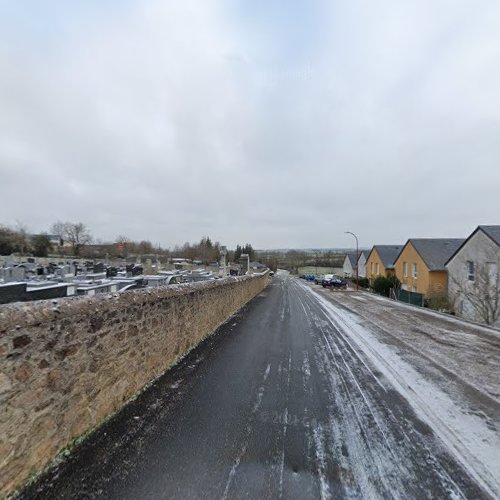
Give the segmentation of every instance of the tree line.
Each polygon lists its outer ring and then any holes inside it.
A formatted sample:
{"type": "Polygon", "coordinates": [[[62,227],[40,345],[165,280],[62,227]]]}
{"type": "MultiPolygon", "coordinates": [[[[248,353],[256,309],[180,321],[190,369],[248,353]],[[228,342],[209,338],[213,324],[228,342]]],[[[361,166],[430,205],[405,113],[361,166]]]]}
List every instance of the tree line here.
{"type": "MultiPolygon", "coordinates": [[[[58,221],[51,225],[48,232],[34,235],[29,233],[26,227],[18,222],[16,227],[0,226],[0,255],[9,255],[14,253],[44,257],[51,255],[92,259],[111,258],[124,258],[142,255],[155,255],[165,260],[176,257],[200,261],[205,264],[221,261],[221,246],[218,241],[214,241],[208,236],[203,236],[198,242],[192,243],[187,242],[182,245],[177,245],[172,249],[155,245],[149,240],[136,241],[122,234],[118,235],[112,242],[103,242],[95,239],[87,225],[81,222],[58,221]]],[[[275,271],[278,267],[295,272],[302,266],[340,267],[344,256],[331,251],[315,251],[317,252],[295,250],[281,251],[256,251],[250,243],[236,245],[235,249],[227,251],[226,262],[238,262],[241,254],[248,254],[251,261],[257,260],[275,271]]]]}
{"type": "MultiPolygon", "coordinates": [[[[39,234],[30,234],[25,226],[18,223],[16,227],[0,226],[0,255],[8,255],[16,253],[24,255],[32,255],[38,257],[46,257],[50,255],[85,258],[126,258],[130,256],[145,255],[157,255],[165,259],[177,257],[200,261],[205,264],[219,261],[221,257],[221,246],[218,241],[214,241],[208,236],[203,236],[199,242],[193,243],[186,242],[182,245],[176,245],[172,250],[154,244],[148,240],[135,241],[123,234],[117,236],[113,242],[105,243],[95,239],[88,226],[81,222],[58,221],[50,226],[49,231],[39,234]]],[[[255,257],[255,251],[250,243],[242,245],[237,245],[235,250],[228,250],[227,255],[227,262],[238,261],[240,254],[248,253],[252,261],[255,257]]]]}

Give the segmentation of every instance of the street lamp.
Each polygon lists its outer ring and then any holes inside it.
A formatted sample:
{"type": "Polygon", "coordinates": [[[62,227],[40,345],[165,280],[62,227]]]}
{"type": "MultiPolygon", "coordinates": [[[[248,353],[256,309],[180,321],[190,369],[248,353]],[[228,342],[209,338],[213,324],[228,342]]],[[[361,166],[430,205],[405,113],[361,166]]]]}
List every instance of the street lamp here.
{"type": "Polygon", "coordinates": [[[357,236],[353,233],[349,231],[346,231],[345,234],[350,234],[355,237],[356,243],[356,290],[359,291],[359,271],[358,267],[359,261],[359,249],[358,240],[357,236]]]}

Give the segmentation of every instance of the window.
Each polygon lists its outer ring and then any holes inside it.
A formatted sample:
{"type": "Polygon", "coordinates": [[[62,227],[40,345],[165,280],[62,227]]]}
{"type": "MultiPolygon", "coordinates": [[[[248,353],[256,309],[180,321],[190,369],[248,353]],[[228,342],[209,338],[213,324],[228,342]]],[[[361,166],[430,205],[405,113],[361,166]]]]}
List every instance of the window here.
{"type": "Polygon", "coordinates": [[[416,293],[417,292],[417,288],[414,286],[412,286],[412,292],[416,293]]]}
{"type": "Polygon", "coordinates": [[[370,271],[372,275],[373,273],[373,262],[371,262],[370,267],[370,271]]]}
{"type": "Polygon", "coordinates": [[[412,265],[412,275],[415,280],[417,277],[417,265],[418,264],[414,263],[412,265]]]}
{"type": "Polygon", "coordinates": [[[466,261],[467,279],[470,281],[475,281],[475,266],[473,261],[466,261]]]}
{"type": "Polygon", "coordinates": [[[403,273],[404,277],[408,277],[408,266],[407,262],[404,262],[403,265],[403,273]]]}
{"type": "Polygon", "coordinates": [[[379,267],[379,263],[376,263],[376,274],[378,275],[380,274],[379,267]]]}

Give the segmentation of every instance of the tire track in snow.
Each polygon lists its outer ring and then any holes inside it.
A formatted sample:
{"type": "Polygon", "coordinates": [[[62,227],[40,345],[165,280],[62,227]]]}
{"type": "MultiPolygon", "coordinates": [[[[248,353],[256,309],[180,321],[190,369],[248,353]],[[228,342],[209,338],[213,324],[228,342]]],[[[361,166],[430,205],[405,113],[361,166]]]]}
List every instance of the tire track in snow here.
{"type": "MultiPolygon", "coordinates": [[[[439,403],[447,410],[447,405],[455,410],[451,413],[460,414],[460,409],[437,387],[428,388],[423,394],[412,387],[414,381],[419,379],[414,374],[415,370],[393,353],[387,357],[388,347],[380,345],[377,341],[373,342],[373,333],[369,332],[366,328],[358,323],[356,314],[344,311],[310,288],[302,286],[319,302],[326,315],[344,338],[348,336],[365,355],[382,372],[389,383],[408,401],[422,421],[427,422],[444,444],[446,448],[474,479],[484,491],[494,498],[500,495],[498,460],[495,460],[495,443],[499,443],[499,438],[492,430],[482,429],[482,433],[490,436],[483,438],[484,443],[477,444],[474,438],[464,439],[464,432],[459,433],[451,428],[447,421],[440,415],[444,409],[435,410],[428,401],[429,394],[434,394],[434,400],[440,399],[439,403]],[[484,451],[485,447],[491,449],[485,453],[479,453],[483,458],[477,458],[476,453],[484,451]],[[400,373],[405,373],[412,377],[410,382],[400,373]],[[398,370],[392,365],[397,360],[398,370]]],[[[457,489],[456,493],[465,497],[466,495],[443,468],[441,472],[457,489]]],[[[473,423],[478,424],[472,417],[465,415],[473,423]]],[[[424,381],[420,380],[418,384],[422,385],[424,381]]]]}
{"type": "MultiPolygon", "coordinates": [[[[388,433],[392,436],[395,425],[407,444],[413,444],[411,439],[392,412],[384,411],[379,418],[375,413],[376,406],[361,388],[359,383],[349,366],[356,366],[356,360],[360,361],[380,388],[382,382],[360,357],[353,343],[348,341],[341,325],[334,321],[330,321],[331,315],[323,310],[324,315],[328,321],[321,321],[317,316],[318,303],[308,294],[309,304],[305,303],[307,310],[315,319],[316,327],[322,334],[325,349],[331,350],[330,355],[341,380],[348,400],[353,411],[353,416],[362,432],[367,431],[366,423],[362,423],[366,417],[360,415],[357,400],[353,396],[351,389],[355,389],[360,394],[365,408],[374,420],[375,424],[382,436],[384,448],[390,453],[382,463],[378,460],[383,453],[379,448],[379,444],[373,442],[374,436],[369,431],[366,435],[365,445],[374,463],[378,464],[379,478],[384,486],[378,489],[389,491],[404,491],[405,485],[398,477],[413,477],[416,470],[412,473],[403,465],[412,463],[407,451],[405,457],[398,456],[394,450],[402,451],[399,442],[389,438],[388,433]],[[392,428],[382,424],[380,419],[389,416],[392,428]],[[387,468],[387,459],[395,465],[396,469],[387,468]],[[339,357],[345,370],[340,367],[336,358],[335,353],[339,357]],[[352,388],[348,380],[355,381],[352,388]],[[389,487],[387,481],[394,484],[389,487]],[[316,313],[312,310],[316,305],[316,313]],[[399,469],[400,473],[395,472],[399,469]]],[[[442,488],[455,498],[466,498],[467,496],[440,463],[436,462],[431,451],[427,445],[420,443],[430,456],[425,459],[434,463],[434,476],[442,477],[442,488]]],[[[365,483],[363,488],[366,494],[370,496],[376,495],[374,491],[369,492],[370,485],[365,483]]],[[[364,451],[356,442],[351,440],[351,447],[357,447],[358,453],[363,455],[364,451]]],[[[363,474],[363,468],[352,466],[358,469],[358,474],[363,474]]],[[[365,466],[368,471],[371,465],[365,460],[365,466]]],[[[335,381],[332,381],[332,391],[335,392],[335,381]]],[[[338,400],[338,405],[342,405],[342,400],[338,400]]],[[[325,358],[324,363],[328,364],[329,360],[325,358]]],[[[384,392],[388,391],[384,384],[384,392]]],[[[311,288],[300,286],[307,290],[311,288]]]]}
{"type": "MultiPolygon", "coordinates": [[[[358,467],[355,463],[350,463],[350,469],[357,471],[358,483],[362,488],[365,497],[374,497],[376,490],[365,481],[367,474],[375,464],[377,472],[368,474],[376,478],[381,484],[378,489],[384,491],[390,491],[395,489],[394,485],[388,484],[387,473],[383,468],[384,464],[378,459],[381,455],[380,450],[374,448],[375,443],[368,439],[367,428],[359,412],[358,403],[352,392],[353,388],[361,393],[365,407],[370,414],[382,437],[385,442],[385,447],[393,456],[393,463],[399,464],[399,460],[393,453],[385,432],[373,411],[365,394],[337,345],[333,348],[328,340],[323,327],[317,316],[317,311],[313,311],[312,306],[319,306],[313,301],[309,302],[311,297],[305,296],[306,303],[301,303],[308,317],[310,325],[320,332],[324,346],[316,349],[317,367],[327,367],[322,376],[330,381],[330,393],[336,395],[336,382],[333,378],[333,372],[337,375],[343,388],[346,399],[337,400],[335,405],[345,413],[345,403],[348,402],[351,409],[351,417],[347,420],[351,426],[353,418],[357,423],[357,427],[365,438],[362,445],[350,439],[351,448],[355,448],[359,451],[355,454],[359,459],[367,450],[370,458],[363,459],[363,467],[358,467]],[[324,354],[329,350],[330,356],[324,354]],[[354,382],[354,387],[352,385],[349,381],[354,382]]],[[[314,434],[314,444],[318,446],[318,436],[324,436],[325,427],[320,434],[314,434]]],[[[344,484],[344,492],[346,496],[351,496],[349,490],[344,484]]],[[[324,451],[316,450],[317,456],[324,456],[324,451]]],[[[319,469],[324,471],[324,464],[319,464],[319,469]]],[[[360,433],[353,432],[357,439],[360,433]]],[[[359,496],[359,492],[355,492],[352,496],[359,496]]],[[[336,455],[332,450],[330,455],[336,455]]]]}

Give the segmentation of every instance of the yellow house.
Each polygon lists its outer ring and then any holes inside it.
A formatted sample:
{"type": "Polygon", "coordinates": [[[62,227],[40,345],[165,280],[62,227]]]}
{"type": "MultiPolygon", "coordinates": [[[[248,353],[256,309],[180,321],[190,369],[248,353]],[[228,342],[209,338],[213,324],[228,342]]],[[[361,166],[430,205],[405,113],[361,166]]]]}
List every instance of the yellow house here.
{"type": "Polygon", "coordinates": [[[435,295],[442,295],[447,294],[447,271],[445,265],[448,260],[455,252],[465,240],[463,239],[409,239],[401,251],[395,262],[395,272],[397,277],[401,282],[401,288],[410,292],[415,292],[423,295],[427,297],[435,295]]]}
{"type": "Polygon", "coordinates": [[[394,265],[395,261],[404,246],[401,245],[374,245],[367,259],[366,266],[366,274],[368,279],[372,279],[380,275],[388,277],[389,275],[394,274],[394,265]]]}

